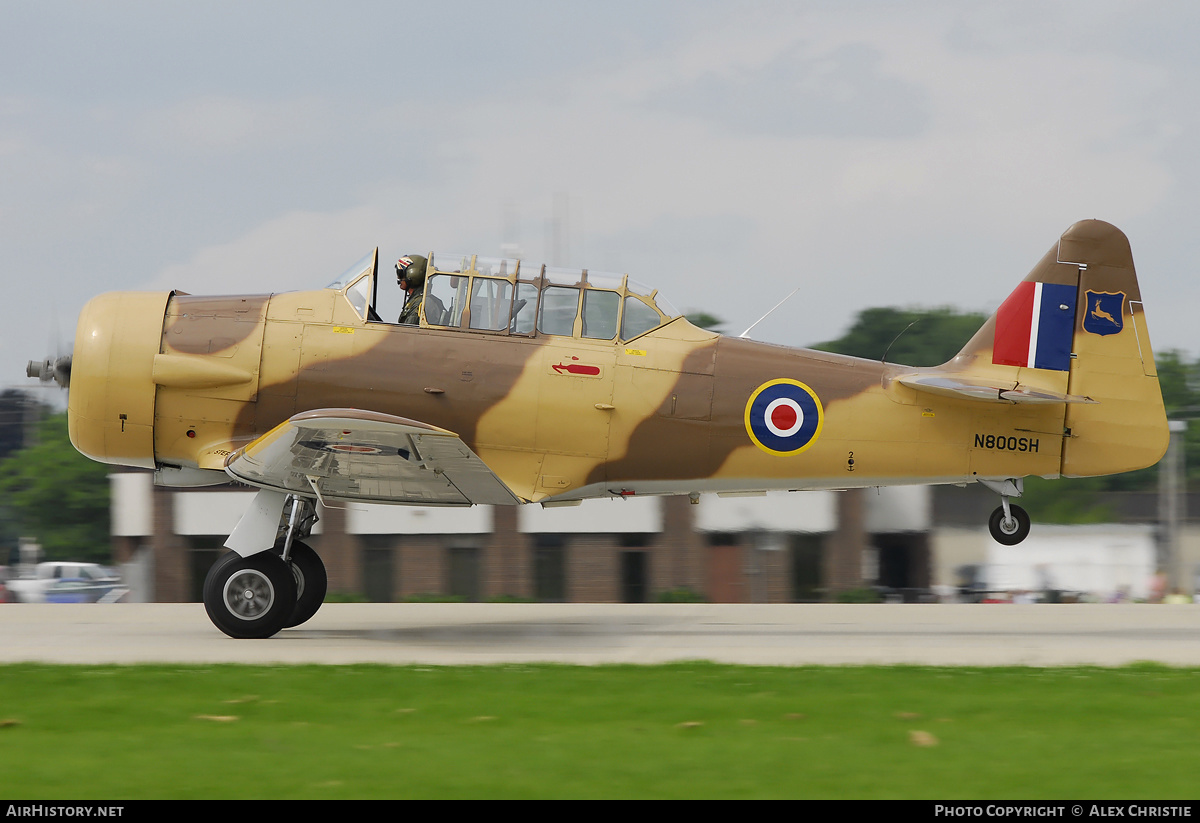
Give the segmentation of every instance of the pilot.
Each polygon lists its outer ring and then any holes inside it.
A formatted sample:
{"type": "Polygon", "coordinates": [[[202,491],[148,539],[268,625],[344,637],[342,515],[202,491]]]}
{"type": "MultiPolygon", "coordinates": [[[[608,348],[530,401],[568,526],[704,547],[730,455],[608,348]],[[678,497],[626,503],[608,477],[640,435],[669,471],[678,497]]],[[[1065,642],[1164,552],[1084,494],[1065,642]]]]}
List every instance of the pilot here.
{"type": "MultiPolygon", "coordinates": [[[[418,325],[420,310],[425,298],[427,259],[421,255],[407,255],[399,259],[396,265],[397,282],[401,289],[407,293],[407,298],[398,320],[400,324],[418,325]]],[[[440,324],[445,307],[437,297],[431,295],[426,310],[427,321],[434,324],[440,324]]]]}

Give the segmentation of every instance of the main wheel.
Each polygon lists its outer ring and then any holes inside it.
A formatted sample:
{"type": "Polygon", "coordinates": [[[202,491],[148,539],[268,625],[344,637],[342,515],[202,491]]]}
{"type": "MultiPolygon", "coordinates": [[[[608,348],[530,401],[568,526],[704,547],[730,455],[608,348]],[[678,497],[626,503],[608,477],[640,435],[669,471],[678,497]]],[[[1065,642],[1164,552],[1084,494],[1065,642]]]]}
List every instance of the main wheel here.
{"type": "MultiPolygon", "coordinates": [[[[291,547],[288,563],[296,584],[296,604],[284,628],[303,624],[315,614],[323,603],[327,590],[327,574],[322,561],[315,551],[302,542],[294,541],[291,547]]],[[[277,546],[281,551],[283,546],[277,546]]]]}
{"type": "Polygon", "coordinates": [[[261,552],[244,558],[232,551],[215,563],[207,575],[203,592],[205,608],[211,620],[222,631],[233,638],[268,638],[286,626],[296,606],[297,584],[290,568],[280,557],[270,552],[261,552]]]}
{"type": "Polygon", "coordinates": [[[1021,507],[1010,504],[1011,519],[1006,520],[1003,506],[997,508],[991,515],[989,521],[989,529],[992,536],[997,542],[1006,545],[1015,545],[1023,541],[1029,533],[1031,524],[1029,516],[1021,507]]]}

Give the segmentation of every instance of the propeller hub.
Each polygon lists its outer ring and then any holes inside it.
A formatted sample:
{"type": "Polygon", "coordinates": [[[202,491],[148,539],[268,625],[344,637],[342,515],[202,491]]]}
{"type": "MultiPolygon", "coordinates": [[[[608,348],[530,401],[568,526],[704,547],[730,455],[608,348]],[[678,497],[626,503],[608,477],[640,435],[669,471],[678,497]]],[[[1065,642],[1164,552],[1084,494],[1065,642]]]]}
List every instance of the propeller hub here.
{"type": "Polygon", "coordinates": [[[69,354],[55,359],[47,359],[40,361],[29,361],[27,365],[27,377],[38,379],[41,383],[48,383],[53,381],[63,388],[68,388],[70,383],[71,365],[72,358],[69,354]]]}

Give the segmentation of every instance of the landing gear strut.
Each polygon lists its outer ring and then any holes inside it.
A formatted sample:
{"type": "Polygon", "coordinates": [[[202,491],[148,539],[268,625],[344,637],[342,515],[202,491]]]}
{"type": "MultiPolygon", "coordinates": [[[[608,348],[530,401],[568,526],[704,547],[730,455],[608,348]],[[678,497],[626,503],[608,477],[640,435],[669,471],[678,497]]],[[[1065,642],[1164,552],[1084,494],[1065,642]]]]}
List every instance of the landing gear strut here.
{"type": "Polygon", "coordinates": [[[235,638],[267,638],[283,629],[299,625],[312,617],[323,603],[327,590],[327,573],[317,553],[297,538],[308,536],[317,519],[312,501],[296,496],[288,496],[290,506],[277,503],[274,511],[277,515],[283,505],[287,513],[273,548],[243,556],[235,551],[228,552],[212,566],[206,578],[203,594],[206,611],[212,621],[221,631],[235,638]]]}
{"type": "Polygon", "coordinates": [[[1029,533],[1031,524],[1029,516],[1023,508],[1009,502],[1009,497],[1019,497],[1023,492],[1023,483],[1021,478],[1002,481],[979,480],[984,484],[1001,495],[1001,506],[994,510],[989,519],[989,530],[993,538],[1003,545],[1015,545],[1023,541],[1029,533]]]}

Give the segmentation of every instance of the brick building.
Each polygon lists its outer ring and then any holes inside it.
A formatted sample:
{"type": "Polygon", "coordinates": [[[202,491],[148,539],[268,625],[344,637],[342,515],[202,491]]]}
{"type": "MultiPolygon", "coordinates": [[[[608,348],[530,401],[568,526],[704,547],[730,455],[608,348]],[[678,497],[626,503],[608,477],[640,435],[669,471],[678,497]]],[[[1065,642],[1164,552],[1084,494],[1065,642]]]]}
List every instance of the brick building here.
{"type": "MultiPolygon", "coordinates": [[[[877,583],[899,592],[928,590],[930,584],[929,525],[930,495],[924,486],[875,490],[798,492],[726,497],[704,495],[695,506],[686,497],[650,497],[589,501],[571,507],[513,507],[429,508],[356,504],[325,509],[310,541],[327,565],[330,594],[359,596],[374,601],[451,596],[473,601],[507,597],[554,602],[648,602],[669,594],[695,594],[715,602],[792,602],[828,599],[838,592],[877,583]]],[[[150,473],[131,471],[112,475],[114,556],[124,568],[136,600],[168,602],[199,601],[205,575],[255,492],[241,488],[172,489],[152,486],[150,473]]]]}

